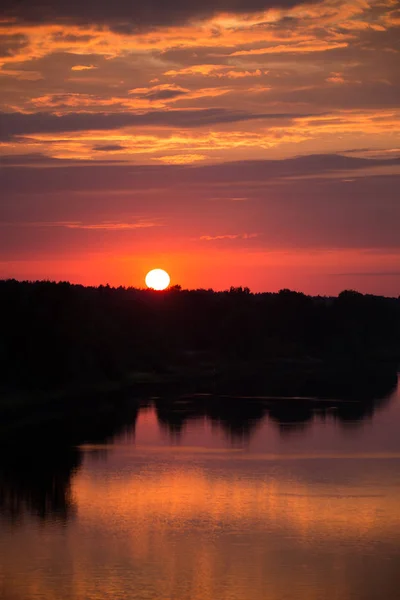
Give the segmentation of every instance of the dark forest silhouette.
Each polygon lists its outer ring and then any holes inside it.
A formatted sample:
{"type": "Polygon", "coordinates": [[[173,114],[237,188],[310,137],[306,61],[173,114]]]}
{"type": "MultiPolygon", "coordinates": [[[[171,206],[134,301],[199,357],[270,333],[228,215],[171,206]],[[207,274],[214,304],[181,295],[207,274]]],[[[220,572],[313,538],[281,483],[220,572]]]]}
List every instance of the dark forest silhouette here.
{"type": "Polygon", "coordinates": [[[336,298],[312,297],[288,290],[273,293],[251,294],[248,288],[232,288],[224,293],[207,290],[182,290],[177,286],[163,292],[130,288],[88,287],[66,283],[38,282],[21,282],[0,280],[0,310],[1,328],[0,351],[0,381],[3,389],[45,390],[88,384],[95,381],[121,381],[127,378],[140,380],[139,373],[164,374],[166,379],[195,378],[229,382],[234,380],[236,389],[244,379],[244,388],[267,373],[273,392],[275,379],[281,383],[290,363],[291,378],[302,392],[307,391],[306,381],[324,379],[333,364],[337,375],[330,378],[333,386],[339,372],[363,370],[367,376],[382,368],[394,368],[400,357],[400,299],[363,295],[353,291],[344,291],[336,298]]]}

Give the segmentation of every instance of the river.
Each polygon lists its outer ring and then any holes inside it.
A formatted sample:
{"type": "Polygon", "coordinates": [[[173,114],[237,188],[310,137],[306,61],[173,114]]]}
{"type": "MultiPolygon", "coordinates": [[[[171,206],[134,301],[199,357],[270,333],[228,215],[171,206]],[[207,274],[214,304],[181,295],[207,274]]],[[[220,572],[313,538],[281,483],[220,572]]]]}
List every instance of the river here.
{"type": "Polygon", "coordinates": [[[201,415],[187,411],[163,411],[161,402],[146,402],[113,438],[98,443],[90,442],[52,454],[52,448],[37,456],[33,447],[23,461],[15,464],[10,456],[2,456],[0,539],[0,597],[5,600],[379,600],[396,600],[400,587],[400,395],[398,389],[363,415],[339,417],[337,410],[314,411],[307,419],[286,420],[265,412],[242,419],[230,418],[229,407],[224,418],[201,415]]]}

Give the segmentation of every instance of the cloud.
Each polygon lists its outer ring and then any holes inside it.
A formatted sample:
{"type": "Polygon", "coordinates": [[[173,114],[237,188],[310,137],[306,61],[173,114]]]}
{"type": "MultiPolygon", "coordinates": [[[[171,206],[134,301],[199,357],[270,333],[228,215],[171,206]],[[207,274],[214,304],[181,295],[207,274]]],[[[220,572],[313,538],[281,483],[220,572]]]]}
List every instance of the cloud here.
{"type": "MultiPolygon", "coordinates": [[[[318,0],[306,3],[295,0],[252,0],[248,3],[243,0],[196,1],[188,2],[183,6],[180,0],[173,0],[166,5],[164,0],[153,0],[149,6],[127,0],[119,0],[115,4],[90,0],[86,3],[67,3],[62,0],[47,0],[38,7],[26,0],[16,3],[11,0],[4,0],[6,4],[5,14],[16,15],[8,21],[4,18],[4,27],[29,39],[29,48],[12,49],[8,61],[19,61],[62,52],[84,55],[90,52],[110,58],[149,54],[155,60],[158,52],[192,50],[192,57],[198,55],[198,50],[212,49],[208,56],[236,56],[254,58],[258,55],[265,62],[265,53],[282,57],[286,54],[295,53],[299,55],[318,54],[350,47],[351,54],[359,54],[367,42],[366,38],[372,34],[386,35],[388,30],[397,28],[397,20],[391,14],[392,0],[364,2],[359,0],[343,1],[318,0]]],[[[168,70],[177,70],[173,64],[168,70]]],[[[188,67],[187,63],[178,67],[188,67]]]]}
{"type": "Polygon", "coordinates": [[[202,241],[209,241],[232,240],[245,240],[255,238],[260,234],[254,233],[241,233],[239,234],[233,234],[217,235],[211,236],[213,235],[204,235],[199,238],[202,241]]]}
{"type": "Polygon", "coordinates": [[[345,80],[342,73],[338,72],[332,72],[328,78],[326,78],[326,82],[337,84],[341,84],[345,83],[345,80]]]}
{"type": "Polygon", "coordinates": [[[127,0],[115,0],[111,3],[107,0],[87,0],[83,2],[67,2],[63,0],[45,0],[39,4],[26,0],[3,0],[2,11],[4,17],[12,18],[23,23],[72,23],[80,25],[91,23],[108,24],[116,31],[123,32],[139,31],[152,26],[164,26],[184,23],[192,19],[203,19],[218,13],[242,13],[257,12],[272,8],[286,8],[298,4],[299,0],[190,0],[184,3],[179,0],[148,0],[144,3],[127,0]]]}
{"type": "Polygon", "coordinates": [[[118,231],[125,230],[144,229],[163,226],[161,225],[163,224],[149,221],[140,221],[133,223],[122,223],[108,222],[92,224],[75,223],[57,224],[60,226],[64,226],[70,229],[78,229],[101,230],[118,231]]]}
{"type": "Polygon", "coordinates": [[[138,190],[156,187],[197,186],[210,187],[213,191],[211,198],[215,198],[216,189],[226,185],[230,190],[228,197],[237,198],[242,197],[242,186],[246,186],[249,191],[255,187],[304,177],[325,178],[333,179],[347,172],[361,172],[365,177],[377,167],[392,167],[397,170],[400,165],[400,158],[362,158],[346,155],[323,154],[303,156],[281,160],[263,160],[228,162],[219,164],[197,165],[157,165],[105,164],[92,161],[81,166],[68,160],[52,160],[43,155],[27,155],[27,165],[32,162],[32,166],[13,166],[14,160],[19,165],[24,161],[23,157],[4,157],[1,184],[4,193],[11,192],[15,193],[34,192],[39,194],[66,191],[120,191],[124,190],[131,191],[133,186],[138,190]],[[45,167],[50,159],[52,168],[45,167]],[[43,162],[43,169],[36,168],[43,162]]]}
{"type": "Polygon", "coordinates": [[[1,158],[1,163],[4,168],[7,166],[23,166],[36,165],[41,166],[47,165],[51,163],[59,163],[68,164],[68,161],[61,161],[48,156],[42,153],[22,153],[24,154],[19,154],[3,155],[1,158]]]}
{"type": "Polygon", "coordinates": [[[150,100],[166,100],[176,98],[176,97],[188,94],[191,91],[189,90],[173,84],[163,84],[159,85],[146,88],[136,88],[129,90],[129,94],[140,98],[144,98],[150,100]]]}
{"type": "Polygon", "coordinates": [[[283,91],[280,95],[280,101],[289,101],[297,103],[303,103],[309,107],[323,107],[327,110],[341,109],[343,111],[352,109],[361,111],[370,109],[394,109],[398,110],[399,104],[398,99],[400,96],[400,82],[392,84],[384,81],[375,80],[371,80],[363,83],[355,81],[346,81],[344,85],[339,85],[329,82],[328,87],[324,82],[320,84],[301,87],[294,89],[283,91]]]}
{"type": "Polygon", "coordinates": [[[173,164],[178,165],[189,164],[202,161],[208,157],[206,155],[196,154],[191,154],[187,153],[185,154],[164,156],[158,157],[154,159],[162,163],[167,164],[173,164]]]}
{"type": "Polygon", "coordinates": [[[83,71],[96,69],[97,67],[93,65],[75,65],[71,67],[72,72],[73,71],[83,71]]]}
{"type": "Polygon", "coordinates": [[[182,68],[177,70],[175,69],[170,69],[163,74],[168,77],[176,77],[197,76],[218,78],[239,79],[255,77],[260,77],[268,74],[269,71],[263,70],[259,68],[251,70],[249,70],[238,68],[232,68],[232,65],[224,65],[200,64],[182,68]]]}
{"type": "Polygon", "coordinates": [[[123,150],[127,147],[120,144],[105,144],[103,145],[99,145],[93,146],[93,150],[97,152],[97,151],[104,152],[118,152],[123,150]]]}
{"type": "MultiPolygon", "coordinates": [[[[45,94],[31,99],[28,113],[32,112],[32,105],[35,109],[57,111],[57,114],[80,110],[86,113],[100,113],[106,109],[109,115],[112,112],[121,112],[125,111],[129,114],[143,114],[147,111],[153,111],[170,107],[168,105],[178,100],[195,100],[221,96],[233,90],[223,86],[207,88],[199,88],[192,91],[172,84],[162,84],[164,85],[142,88],[135,88],[129,91],[127,95],[109,95],[102,93],[96,94],[69,92],[65,93],[45,94]]],[[[33,71],[23,71],[25,78],[34,74],[33,71]]],[[[82,85],[82,78],[71,80],[82,85]]],[[[11,74],[9,69],[6,74],[11,74]]]]}
{"type": "Polygon", "coordinates": [[[12,56],[17,52],[21,51],[28,45],[29,41],[28,36],[18,33],[0,34],[0,58],[6,58],[12,56]]]}
{"type": "Polygon", "coordinates": [[[93,230],[120,231],[127,230],[144,229],[163,226],[163,224],[159,222],[146,221],[141,221],[127,223],[125,222],[113,222],[91,223],[91,224],[79,222],[58,221],[54,222],[45,221],[41,222],[3,223],[1,223],[1,227],[10,226],[44,228],[50,227],[53,228],[79,229],[86,230],[93,230]]]}
{"type": "Polygon", "coordinates": [[[334,50],[347,47],[347,42],[331,42],[317,39],[311,41],[287,44],[272,45],[264,48],[254,48],[236,51],[229,54],[230,57],[241,56],[248,56],[274,54],[299,53],[326,52],[330,50],[334,50]]]}
{"type": "Polygon", "coordinates": [[[63,115],[41,112],[27,114],[19,112],[8,113],[0,112],[0,139],[7,140],[15,136],[21,136],[39,133],[52,133],[97,130],[111,130],[126,127],[166,126],[175,127],[199,127],[221,123],[232,123],[241,121],[261,119],[269,120],[286,119],[291,119],[306,115],[295,113],[253,113],[237,110],[231,110],[220,108],[158,111],[151,111],[143,114],[121,113],[71,113],[63,115]]]}
{"type": "Polygon", "coordinates": [[[388,158],[391,156],[395,158],[400,158],[400,147],[395,148],[359,148],[349,149],[343,152],[346,154],[357,154],[364,158],[388,158]]]}
{"type": "MultiPolygon", "coordinates": [[[[8,167],[21,167],[25,166],[46,168],[47,167],[75,165],[83,166],[93,164],[93,160],[85,160],[70,158],[56,158],[40,152],[34,152],[30,153],[21,153],[1,156],[1,164],[3,168],[8,167]]],[[[96,164],[109,164],[109,161],[96,159],[96,164]]]]}

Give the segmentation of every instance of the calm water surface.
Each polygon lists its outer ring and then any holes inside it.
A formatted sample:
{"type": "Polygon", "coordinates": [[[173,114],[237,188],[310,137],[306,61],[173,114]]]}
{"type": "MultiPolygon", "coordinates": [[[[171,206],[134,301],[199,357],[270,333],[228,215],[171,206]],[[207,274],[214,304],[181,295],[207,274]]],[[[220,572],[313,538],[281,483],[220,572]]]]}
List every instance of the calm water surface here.
{"type": "Polygon", "coordinates": [[[357,421],[340,421],[333,412],[323,417],[317,413],[306,425],[285,424],[267,416],[248,420],[243,428],[231,420],[165,418],[151,403],[140,411],[124,432],[105,444],[87,444],[55,458],[51,467],[34,464],[32,474],[14,475],[2,484],[2,515],[0,521],[0,597],[6,600],[74,600],[137,599],[190,600],[396,600],[400,595],[400,399],[398,390],[385,402],[376,406],[373,414],[357,421]]]}

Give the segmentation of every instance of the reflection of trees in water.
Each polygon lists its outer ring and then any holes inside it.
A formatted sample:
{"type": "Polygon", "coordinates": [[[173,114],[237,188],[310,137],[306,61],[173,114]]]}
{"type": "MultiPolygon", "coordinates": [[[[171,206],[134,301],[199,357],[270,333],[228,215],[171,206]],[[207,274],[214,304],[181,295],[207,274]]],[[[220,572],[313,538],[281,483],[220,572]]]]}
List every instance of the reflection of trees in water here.
{"type": "Polygon", "coordinates": [[[268,408],[268,415],[271,421],[278,425],[282,432],[287,433],[294,430],[305,430],[314,418],[316,408],[312,405],[310,401],[304,401],[297,399],[292,401],[274,402],[268,408]]]}
{"type": "Polygon", "coordinates": [[[178,442],[187,425],[192,421],[197,423],[201,420],[208,420],[213,425],[222,429],[233,444],[250,438],[254,429],[258,426],[265,414],[264,408],[260,403],[249,402],[241,398],[228,398],[213,396],[194,396],[178,402],[173,398],[162,398],[154,402],[159,425],[162,429],[167,431],[170,437],[174,442],[178,442]]]}
{"type": "Polygon", "coordinates": [[[265,408],[261,403],[255,402],[249,402],[245,399],[231,400],[229,403],[230,409],[226,410],[226,403],[227,399],[222,398],[217,402],[213,403],[211,402],[207,409],[207,417],[214,423],[220,426],[232,444],[249,441],[255,431],[261,423],[265,415],[265,408]]]}
{"type": "Polygon", "coordinates": [[[364,391],[360,388],[358,395],[346,400],[337,399],[289,398],[253,398],[226,396],[194,396],[178,401],[173,398],[158,399],[155,403],[158,421],[161,427],[167,430],[173,440],[177,441],[189,422],[207,419],[215,426],[220,427],[232,444],[248,441],[264,418],[268,417],[270,421],[276,424],[282,434],[305,431],[316,418],[322,420],[335,419],[344,427],[356,426],[366,419],[373,417],[375,411],[383,407],[389,402],[396,387],[395,382],[383,382],[380,391],[376,385],[376,398],[362,396],[364,391]]]}
{"type": "Polygon", "coordinates": [[[0,512],[14,520],[22,516],[25,511],[44,519],[50,517],[64,519],[70,516],[73,511],[73,506],[71,494],[71,477],[81,464],[81,452],[74,448],[65,448],[63,449],[54,449],[50,452],[40,451],[14,454],[10,455],[6,463],[0,467],[0,512]]]}
{"type": "Polygon", "coordinates": [[[14,520],[21,518],[26,511],[42,519],[51,518],[65,519],[73,515],[73,499],[71,495],[71,480],[73,475],[80,467],[82,460],[82,452],[77,446],[84,443],[104,443],[119,434],[127,433],[133,436],[140,405],[136,401],[116,405],[102,403],[99,407],[99,411],[68,416],[51,426],[47,425],[40,430],[36,429],[31,435],[24,431],[24,439],[0,449],[5,460],[1,460],[0,471],[0,512],[14,520]]]}
{"type": "Polygon", "coordinates": [[[265,414],[264,407],[259,403],[249,402],[245,399],[239,398],[228,398],[212,396],[201,396],[199,397],[187,398],[184,402],[175,400],[174,398],[160,399],[155,402],[158,423],[162,429],[166,430],[172,439],[177,442],[189,423],[193,421],[207,420],[217,427],[221,428],[234,445],[237,441],[249,439],[253,433],[254,429],[258,426],[265,414]]]}
{"type": "Polygon", "coordinates": [[[158,423],[163,430],[167,431],[171,438],[178,441],[187,424],[191,420],[197,420],[204,418],[204,415],[200,414],[196,406],[192,406],[190,402],[178,402],[173,399],[167,399],[165,402],[164,399],[158,399],[154,401],[156,409],[158,423]]]}
{"type": "MultiPolygon", "coordinates": [[[[11,445],[0,450],[3,458],[0,467],[0,512],[14,519],[20,518],[26,511],[41,518],[69,518],[73,512],[73,500],[71,496],[71,477],[81,466],[82,452],[76,446],[83,443],[103,443],[123,433],[133,436],[141,405],[136,400],[118,403],[100,403],[98,411],[88,410],[78,415],[66,417],[62,422],[50,428],[47,424],[41,432],[36,427],[31,436],[24,431],[23,442],[19,438],[15,448],[11,445]]],[[[225,396],[193,396],[179,399],[173,398],[158,399],[154,403],[159,424],[176,442],[190,421],[208,420],[213,426],[220,428],[232,445],[242,444],[248,442],[264,419],[269,418],[279,429],[283,435],[305,432],[313,420],[335,419],[345,427],[359,423],[373,416],[376,410],[385,406],[390,400],[395,387],[385,383],[375,399],[354,399],[350,401],[324,400],[250,398],[225,396]]]]}
{"type": "Polygon", "coordinates": [[[281,405],[278,403],[268,409],[269,418],[278,426],[280,431],[283,435],[298,432],[305,431],[317,418],[319,421],[336,420],[344,429],[357,428],[367,419],[372,419],[376,411],[384,407],[391,399],[391,393],[381,398],[371,399],[367,401],[347,400],[348,401],[334,400],[304,402],[299,401],[297,405],[288,402],[281,405]]]}

